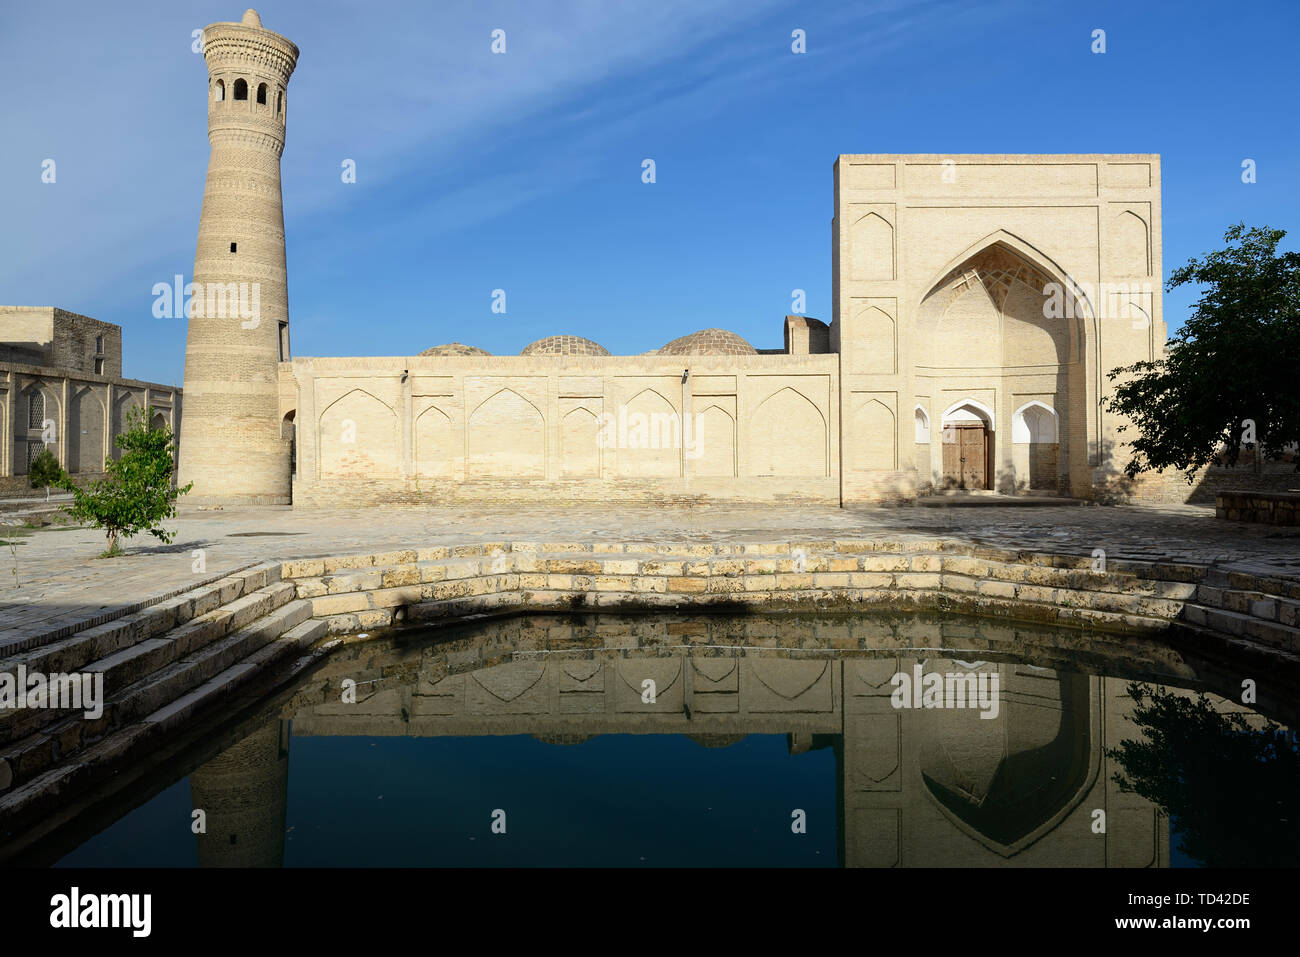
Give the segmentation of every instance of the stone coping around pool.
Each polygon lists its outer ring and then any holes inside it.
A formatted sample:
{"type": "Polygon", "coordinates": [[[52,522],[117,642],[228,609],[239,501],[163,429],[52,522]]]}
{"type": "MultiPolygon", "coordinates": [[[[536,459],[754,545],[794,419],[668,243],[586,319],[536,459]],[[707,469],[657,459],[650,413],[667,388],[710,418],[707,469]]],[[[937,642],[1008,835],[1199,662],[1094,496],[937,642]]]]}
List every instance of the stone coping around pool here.
{"type": "Polygon", "coordinates": [[[408,622],[453,620],[468,615],[542,611],[657,610],[710,607],[720,611],[885,609],[947,611],[1090,629],[1150,633],[1189,628],[1268,647],[1283,654],[1299,654],[1300,579],[1268,577],[1188,563],[1114,560],[1099,568],[1099,558],[967,545],[937,538],[918,540],[841,539],[825,541],[707,544],[536,542],[497,542],[284,561],[280,578],[295,585],[297,598],[312,601],[312,618],[325,621],[332,636],[370,633],[408,622]]]}

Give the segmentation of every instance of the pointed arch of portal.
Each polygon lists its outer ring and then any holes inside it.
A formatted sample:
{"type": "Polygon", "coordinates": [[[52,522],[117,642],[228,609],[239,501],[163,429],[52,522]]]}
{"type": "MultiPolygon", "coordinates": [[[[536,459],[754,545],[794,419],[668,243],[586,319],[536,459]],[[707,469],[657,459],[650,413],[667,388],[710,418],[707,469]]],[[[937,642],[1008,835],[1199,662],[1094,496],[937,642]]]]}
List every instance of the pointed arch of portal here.
{"type": "Polygon", "coordinates": [[[1095,354],[1098,333],[1097,320],[1098,311],[1087,291],[1057,262],[1040,249],[1021,237],[1003,229],[997,229],[971,244],[947,262],[925,283],[918,302],[925,302],[952,273],[973,257],[997,246],[1001,246],[1033,267],[1043,272],[1062,287],[1082,309],[1078,317],[1083,333],[1080,357],[1095,354]]]}

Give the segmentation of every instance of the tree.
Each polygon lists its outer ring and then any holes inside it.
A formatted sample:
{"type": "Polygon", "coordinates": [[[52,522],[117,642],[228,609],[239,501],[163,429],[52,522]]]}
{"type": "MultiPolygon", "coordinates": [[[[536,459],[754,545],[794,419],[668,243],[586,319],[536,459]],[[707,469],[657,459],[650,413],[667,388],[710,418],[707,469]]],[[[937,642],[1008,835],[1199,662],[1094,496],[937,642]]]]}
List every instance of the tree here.
{"type": "Polygon", "coordinates": [[[180,488],[174,487],[172,479],[175,466],[175,448],[173,432],[166,426],[151,428],[145,411],[138,406],[129,411],[126,431],[116,437],[116,444],[123,450],[120,457],[105,463],[105,478],[84,489],[78,488],[66,476],[56,484],[74,494],[74,504],[63,509],[74,518],[104,529],[107,540],[106,556],[118,554],[118,536],[130,537],[144,530],[165,543],[170,543],[175,535],[161,526],[162,520],[175,517],[177,497],[190,491],[192,483],[180,488]]]}
{"type": "Polygon", "coordinates": [[[1125,416],[1140,435],[1130,442],[1133,454],[1124,471],[1129,475],[1173,467],[1185,472],[1190,483],[1199,469],[1219,459],[1234,466],[1242,445],[1253,446],[1256,456],[1277,458],[1300,440],[1300,252],[1276,253],[1285,231],[1237,224],[1225,232],[1227,247],[1186,263],[1172,274],[1165,288],[1169,291],[1189,283],[1203,287],[1203,294],[1180,331],[1169,340],[1165,358],[1111,370],[1109,380],[1123,379],[1106,403],[1109,410],[1125,416]]]}
{"type": "Polygon", "coordinates": [[[1261,728],[1253,728],[1241,712],[1220,713],[1202,692],[1192,696],[1134,682],[1126,689],[1136,705],[1133,719],[1142,733],[1141,740],[1126,740],[1106,754],[1122,768],[1112,777],[1122,790],[1136,793],[1164,809],[1171,816],[1173,832],[1180,838],[1179,850],[1211,867],[1292,867],[1300,856],[1300,749],[1293,734],[1268,719],[1261,728]]]}
{"type": "Polygon", "coordinates": [[[45,487],[48,501],[50,485],[58,485],[65,474],[56,457],[48,448],[44,448],[32,461],[28,470],[30,487],[34,488],[45,487]]]}

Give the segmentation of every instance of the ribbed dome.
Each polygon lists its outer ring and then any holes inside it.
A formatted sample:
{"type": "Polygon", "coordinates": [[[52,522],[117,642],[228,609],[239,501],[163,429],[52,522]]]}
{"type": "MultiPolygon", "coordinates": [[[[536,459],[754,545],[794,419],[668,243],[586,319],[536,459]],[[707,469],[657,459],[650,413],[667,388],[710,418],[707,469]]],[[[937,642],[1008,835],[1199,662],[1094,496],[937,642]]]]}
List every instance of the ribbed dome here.
{"type": "Polygon", "coordinates": [[[456,342],[436,346],[421,352],[419,356],[487,356],[491,354],[482,349],[456,342]]]}
{"type": "Polygon", "coordinates": [[[582,337],[570,335],[556,335],[540,339],[526,346],[521,352],[521,356],[539,355],[556,356],[609,356],[610,354],[604,347],[593,341],[582,337]]]}
{"type": "Polygon", "coordinates": [[[660,355],[753,355],[758,353],[754,347],[743,338],[731,331],[715,328],[711,328],[698,331],[671,341],[659,350],[660,355]]]}

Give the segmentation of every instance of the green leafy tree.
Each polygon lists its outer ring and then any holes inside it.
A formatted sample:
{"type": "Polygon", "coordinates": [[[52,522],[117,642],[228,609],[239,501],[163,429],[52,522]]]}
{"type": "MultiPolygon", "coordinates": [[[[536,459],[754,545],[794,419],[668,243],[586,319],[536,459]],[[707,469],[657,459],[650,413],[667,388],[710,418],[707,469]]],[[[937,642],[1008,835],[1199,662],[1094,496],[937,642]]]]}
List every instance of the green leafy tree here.
{"type": "Polygon", "coordinates": [[[45,487],[48,502],[50,486],[59,484],[65,474],[56,457],[49,449],[45,448],[32,460],[28,471],[30,487],[35,488],[45,487]]]}
{"type": "Polygon", "coordinates": [[[1123,791],[1135,792],[1168,812],[1181,851],[1211,867],[1292,866],[1300,859],[1300,753],[1294,735],[1270,721],[1254,729],[1241,712],[1220,713],[1203,693],[1193,696],[1133,682],[1126,689],[1136,704],[1133,719],[1143,733],[1142,740],[1126,740],[1106,754],[1122,768],[1113,778],[1123,791]]]}
{"type": "Polygon", "coordinates": [[[1227,247],[1187,263],[1173,272],[1166,286],[1168,291],[1190,283],[1202,288],[1203,295],[1178,333],[1170,338],[1165,356],[1154,362],[1141,362],[1109,372],[1109,380],[1121,379],[1106,407],[1125,416],[1139,435],[1130,441],[1133,455],[1124,470],[1132,477],[1143,471],[1175,468],[1185,472],[1190,483],[1199,469],[1219,459],[1235,466],[1241,445],[1253,446],[1257,456],[1276,458],[1300,439],[1300,257],[1300,252],[1277,253],[1277,246],[1286,231],[1238,224],[1225,232],[1227,247]]]}
{"type": "Polygon", "coordinates": [[[116,437],[116,443],[122,450],[121,457],[105,462],[105,478],[95,482],[85,489],[77,488],[66,475],[57,485],[74,494],[74,504],[63,509],[76,520],[86,522],[105,530],[107,541],[106,555],[119,554],[118,541],[120,536],[131,537],[145,530],[165,543],[170,543],[175,535],[162,527],[162,520],[176,516],[176,500],[191,489],[192,483],[180,488],[174,487],[175,449],[174,436],[169,427],[152,428],[143,409],[136,406],[129,411],[126,431],[116,437]]]}

